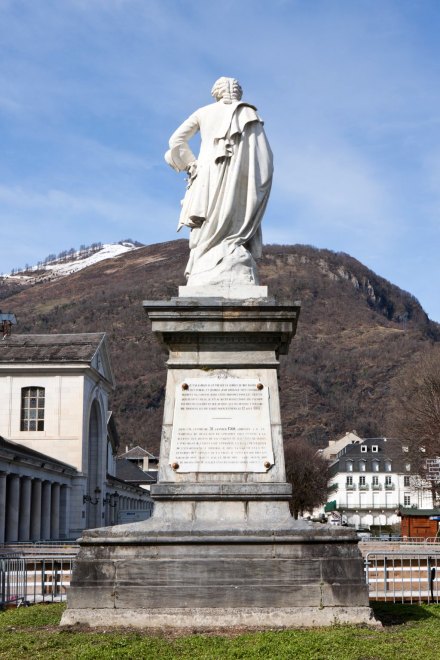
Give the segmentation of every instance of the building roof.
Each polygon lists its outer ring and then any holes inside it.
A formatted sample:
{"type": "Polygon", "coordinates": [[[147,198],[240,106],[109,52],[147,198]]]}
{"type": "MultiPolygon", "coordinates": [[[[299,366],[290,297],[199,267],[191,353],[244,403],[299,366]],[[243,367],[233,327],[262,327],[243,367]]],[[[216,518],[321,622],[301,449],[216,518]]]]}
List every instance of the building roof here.
{"type": "Polygon", "coordinates": [[[413,507],[400,507],[398,515],[404,517],[410,516],[411,517],[421,517],[440,516],[440,508],[426,509],[420,509],[413,507]]]}
{"type": "Polygon", "coordinates": [[[151,475],[141,470],[141,469],[125,458],[120,457],[116,459],[116,477],[129,483],[142,484],[152,484],[156,482],[156,479],[151,475]]]}
{"type": "Polygon", "coordinates": [[[359,472],[359,461],[365,462],[365,472],[390,472],[385,467],[385,461],[391,461],[391,472],[404,472],[404,462],[408,462],[408,457],[404,453],[401,441],[391,438],[366,438],[361,443],[349,444],[342,448],[338,454],[336,462],[331,466],[330,471],[332,476],[339,472],[359,472]],[[373,470],[373,461],[379,461],[379,470],[373,470]],[[349,461],[353,463],[353,469],[349,470],[348,465],[349,461]],[[373,447],[378,450],[373,452],[373,447]]]}
{"type": "Polygon", "coordinates": [[[335,460],[338,453],[346,446],[350,444],[361,444],[364,440],[358,436],[355,430],[346,433],[343,437],[336,440],[330,440],[328,446],[322,450],[321,454],[324,459],[328,460],[335,460]]]}
{"type": "Polygon", "coordinates": [[[6,439],[0,435],[0,456],[9,460],[14,460],[22,462],[29,462],[40,467],[45,467],[60,472],[65,472],[71,474],[79,474],[74,466],[67,464],[52,457],[22,445],[6,439]]]}
{"type": "Polygon", "coordinates": [[[26,335],[14,334],[0,342],[0,363],[30,363],[91,362],[105,336],[105,333],[79,333],[75,334],[32,334],[26,335]]]}
{"type": "Polygon", "coordinates": [[[147,456],[149,459],[157,459],[157,457],[153,455],[141,447],[137,446],[120,455],[119,457],[133,460],[138,459],[142,459],[147,456]]]}

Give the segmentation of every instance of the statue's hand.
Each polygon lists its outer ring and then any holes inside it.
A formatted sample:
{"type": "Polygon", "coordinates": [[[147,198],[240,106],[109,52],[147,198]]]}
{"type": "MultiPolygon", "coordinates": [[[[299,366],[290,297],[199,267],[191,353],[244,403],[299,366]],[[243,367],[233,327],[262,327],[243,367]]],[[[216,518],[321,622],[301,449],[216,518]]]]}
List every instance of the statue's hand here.
{"type": "Polygon", "coordinates": [[[187,188],[189,188],[190,187],[197,176],[197,162],[196,160],[191,162],[188,166],[186,171],[188,175],[187,180],[187,188]]]}
{"type": "Polygon", "coordinates": [[[195,160],[188,165],[187,172],[190,178],[193,179],[197,176],[197,161],[195,160]]]}

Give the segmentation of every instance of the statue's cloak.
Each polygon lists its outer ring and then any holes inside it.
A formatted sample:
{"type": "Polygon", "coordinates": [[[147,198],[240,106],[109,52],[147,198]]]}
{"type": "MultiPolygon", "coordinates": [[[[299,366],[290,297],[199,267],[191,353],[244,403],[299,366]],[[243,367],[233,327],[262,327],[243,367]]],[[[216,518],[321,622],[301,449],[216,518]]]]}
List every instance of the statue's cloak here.
{"type": "Polygon", "coordinates": [[[272,153],[265,135],[262,122],[253,106],[240,102],[229,104],[220,102],[203,107],[195,112],[175,131],[170,140],[170,151],[165,158],[176,170],[185,170],[196,159],[187,142],[200,130],[201,138],[201,147],[198,159],[196,176],[191,182],[183,201],[178,230],[184,225],[191,227],[190,244],[191,254],[186,270],[188,283],[204,273],[209,280],[209,272],[216,268],[219,263],[238,249],[237,257],[241,246],[251,254],[254,259],[261,256],[262,244],[261,222],[269,196],[273,171],[272,153]]]}

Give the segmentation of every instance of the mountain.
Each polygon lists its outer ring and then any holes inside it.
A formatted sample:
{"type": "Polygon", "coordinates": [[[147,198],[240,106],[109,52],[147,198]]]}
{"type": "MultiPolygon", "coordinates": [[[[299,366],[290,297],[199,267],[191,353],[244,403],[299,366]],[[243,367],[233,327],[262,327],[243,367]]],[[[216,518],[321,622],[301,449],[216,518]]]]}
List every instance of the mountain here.
{"type": "MultiPolygon", "coordinates": [[[[302,437],[316,446],[323,446],[330,439],[354,428],[362,436],[380,436],[386,434],[388,415],[393,406],[391,384],[402,366],[414,361],[440,340],[440,326],[429,319],[415,298],[382,278],[348,255],[301,245],[287,246],[266,246],[259,268],[261,280],[277,297],[303,301],[297,333],[288,356],[281,358],[280,389],[284,436],[287,442],[302,437]]],[[[112,404],[123,446],[140,445],[155,453],[159,447],[166,374],[163,355],[154,337],[142,307],[142,301],[167,298],[177,295],[177,286],[183,283],[183,272],[188,253],[188,241],[179,240],[130,250],[114,258],[101,261],[55,280],[13,283],[8,279],[0,279],[0,303],[4,311],[13,311],[19,320],[14,332],[29,333],[107,332],[117,385],[112,404]]]]}

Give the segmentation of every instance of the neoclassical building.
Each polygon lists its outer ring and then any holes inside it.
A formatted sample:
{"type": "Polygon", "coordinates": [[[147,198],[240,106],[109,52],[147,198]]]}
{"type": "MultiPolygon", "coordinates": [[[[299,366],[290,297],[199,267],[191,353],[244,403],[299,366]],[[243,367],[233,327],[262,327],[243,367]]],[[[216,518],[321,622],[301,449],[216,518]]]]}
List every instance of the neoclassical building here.
{"type": "Polygon", "coordinates": [[[0,539],[8,542],[77,538],[83,529],[117,523],[119,510],[151,511],[151,500],[145,490],[119,479],[116,471],[117,433],[109,408],[109,395],[114,386],[105,333],[82,333],[63,335],[11,335],[0,342],[0,493],[0,539]]]}

